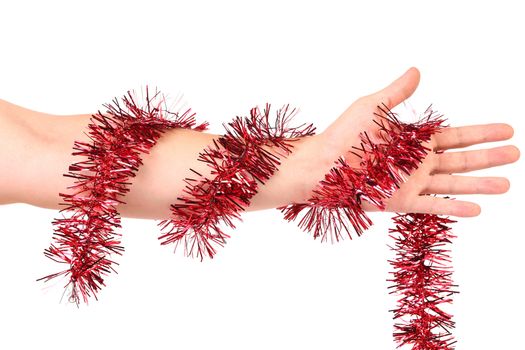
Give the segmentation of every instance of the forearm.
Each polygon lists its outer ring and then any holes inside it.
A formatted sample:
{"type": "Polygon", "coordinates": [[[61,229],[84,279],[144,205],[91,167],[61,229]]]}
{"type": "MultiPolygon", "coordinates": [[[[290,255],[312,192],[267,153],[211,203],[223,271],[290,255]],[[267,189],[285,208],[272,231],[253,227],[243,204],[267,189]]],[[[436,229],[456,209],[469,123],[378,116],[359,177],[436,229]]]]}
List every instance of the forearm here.
{"type": "MultiPolygon", "coordinates": [[[[142,154],[143,164],[139,169],[136,177],[130,179],[130,191],[122,200],[127,203],[119,205],[118,209],[122,216],[140,218],[161,219],[170,217],[170,204],[178,203],[177,197],[184,196],[184,178],[197,176],[189,169],[193,169],[204,176],[210,177],[210,169],[205,163],[198,161],[198,154],[219,135],[184,129],[175,129],[164,132],[149,154],[142,154]]],[[[22,190],[16,190],[11,202],[21,202],[52,209],[63,209],[57,204],[63,201],[58,193],[73,193],[67,187],[74,184],[75,179],[63,176],[67,172],[70,164],[80,161],[80,156],[72,156],[74,140],[89,142],[90,140],[85,133],[91,115],[60,116],[42,115],[37,117],[33,115],[32,119],[38,126],[36,135],[25,135],[27,148],[33,152],[19,155],[26,160],[17,164],[17,170],[13,169],[13,179],[22,190]],[[17,179],[15,173],[26,174],[17,179]]],[[[247,210],[258,210],[271,208],[297,201],[305,200],[309,196],[309,191],[328,169],[312,165],[312,158],[318,160],[320,156],[318,147],[313,147],[302,138],[291,142],[294,146],[292,153],[287,158],[281,158],[279,169],[270,180],[260,187],[247,210]]]]}

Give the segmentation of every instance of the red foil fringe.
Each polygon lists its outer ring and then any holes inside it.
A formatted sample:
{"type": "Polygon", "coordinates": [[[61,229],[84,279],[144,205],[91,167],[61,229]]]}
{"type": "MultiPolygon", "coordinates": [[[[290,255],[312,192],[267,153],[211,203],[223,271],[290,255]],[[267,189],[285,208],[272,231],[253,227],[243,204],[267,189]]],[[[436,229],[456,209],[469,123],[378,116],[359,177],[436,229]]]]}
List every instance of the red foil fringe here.
{"type": "Polygon", "coordinates": [[[121,234],[113,230],[122,226],[117,206],[126,203],[121,199],[130,189],[130,178],[135,176],[142,163],[141,155],[149,152],[164,131],[175,128],[188,128],[199,131],[207,129],[207,123],[197,124],[189,109],[182,113],[174,113],[167,110],[164,96],[157,92],[150,96],[147,86],[144,104],[138,101],[136,95],[130,91],[119,100],[115,98],[112,104],[105,104],[107,111],[103,115],[100,111],[91,117],[89,127],[89,136],[91,143],[75,141],[72,155],[85,157],[88,159],[70,165],[68,173],[63,175],[76,179],[72,194],[59,193],[65,203],[59,204],[68,206],[58,212],[69,214],[53,221],[54,228],[53,243],[44,252],[45,256],[57,262],[68,265],[65,270],[37,279],[46,281],[62,275],[70,277],[64,292],[70,287],[69,300],[79,305],[80,299],[87,303],[90,296],[96,297],[96,293],[104,286],[104,276],[115,270],[113,266],[119,264],[109,258],[111,254],[121,255],[124,249],[120,244],[121,234]]]}
{"type": "Polygon", "coordinates": [[[215,141],[199,154],[199,160],[207,164],[212,169],[210,179],[191,169],[199,178],[187,178],[183,196],[176,198],[183,203],[171,204],[172,216],[168,219],[162,220],[158,224],[164,232],[159,237],[162,245],[175,243],[175,251],[180,243],[184,245],[184,255],[200,257],[201,261],[206,257],[212,258],[216,253],[215,246],[223,246],[229,236],[220,226],[221,222],[234,229],[234,220],[242,220],[240,215],[250,204],[251,198],[257,193],[259,184],[263,184],[277,171],[280,164],[280,157],[286,157],[292,150],[294,139],[314,134],[315,129],[312,124],[290,127],[289,123],[296,113],[296,108],[290,111],[288,104],[277,111],[274,123],[269,123],[270,106],[268,103],[262,114],[258,107],[252,108],[248,117],[237,117],[225,126],[226,133],[215,141]]]}

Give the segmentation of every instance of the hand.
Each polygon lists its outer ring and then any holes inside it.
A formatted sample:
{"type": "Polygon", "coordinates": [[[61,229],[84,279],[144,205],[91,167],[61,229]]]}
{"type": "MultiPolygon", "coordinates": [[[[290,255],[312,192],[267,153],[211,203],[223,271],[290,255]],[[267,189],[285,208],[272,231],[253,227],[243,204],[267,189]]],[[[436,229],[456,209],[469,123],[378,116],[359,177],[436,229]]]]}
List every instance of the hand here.
{"type": "MultiPolygon", "coordinates": [[[[435,134],[427,146],[435,151],[447,151],[440,154],[431,151],[419,167],[386,202],[386,211],[406,213],[427,213],[467,217],[480,215],[480,207],[477,203],[453,199],[448,199],[424,195],[433,194],[452,196],[463,194],[498,194],[506,192],[510,185],[506,177],[481,177],[456,175],[456,173],[463,173],[508,164],[516,161],[519,157],[519,148],[510,145],[488,149],[449,152],[448,150],[462,148],[473,145],[496,141],[507,140],[513,136],[512,126],[501,123],[495,124],[477,125],[445,128],[442,132],[435,134]]],[[[416,68],[412,68],[387,87],[373,94],[358,99],[333,123],[322,133],[318,135],[318,146],[323,148],[324,157],[333,163],[339,155],[344,155],[350,164],[359,167],[359,158],[348,151],[353,146],[359,146],[359,132],[365,131],[377,138],[378,127],[373,121],[377,106],[383,103],[392,109],[413,94],[419,82],[420,74],[416,68]]],[[[379,210],[365,201],[362,206],[368,211],[379,210]]]]}

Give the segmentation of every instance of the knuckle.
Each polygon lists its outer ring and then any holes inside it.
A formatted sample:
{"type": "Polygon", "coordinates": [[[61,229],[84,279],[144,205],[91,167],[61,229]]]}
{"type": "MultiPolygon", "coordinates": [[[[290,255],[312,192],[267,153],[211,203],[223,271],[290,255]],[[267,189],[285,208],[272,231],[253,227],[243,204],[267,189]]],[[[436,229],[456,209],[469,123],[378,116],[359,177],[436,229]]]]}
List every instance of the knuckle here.
{"type": "Polygon", "coordinates": [[[462,166],[461,170],[463,171],[467,171],[469,168],[469,159],[467,155],[466,154],[462,154],[461,156],[462,160],[461,163],[462,163],[461,167],[462,166]]]}

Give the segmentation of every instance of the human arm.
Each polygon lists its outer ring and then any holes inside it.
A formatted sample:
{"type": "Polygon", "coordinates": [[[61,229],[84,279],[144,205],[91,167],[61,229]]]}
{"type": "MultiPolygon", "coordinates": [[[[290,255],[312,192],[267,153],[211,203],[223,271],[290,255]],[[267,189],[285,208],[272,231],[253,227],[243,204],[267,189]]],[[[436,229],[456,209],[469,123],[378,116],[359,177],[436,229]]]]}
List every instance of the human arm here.
{"type": "MultiPolygon", "coordinates": [[[[74,140],[90,142],[85,133],[91,114],[59,116],[32,111],[0,100],[0,164],[3,168],[0,189],[0,203],[20,202],[52,209],[61,209],[59,192],[68,193],[66,188],[74,183],[72,178],[62,176],[78,157],[71,155],[74,140]]],[[[345,155],[356,167],[359,161],[347,151],[359,143],[359,132],[366,130],[373,134],[376,130],[372,118],[377,105],[384,103],[391,109],[413,94],[419,81],[419,71],[411,69],[400,78],[381,91],[358,99],[323,132],[294,141],[292,154],[282,160],[279,169],[258,191],[247,210],[258,210],[276,207],[308,199],[316,185],[334,164],[338,156],[345,155]]],[[[504,146],[495,149],[458,152],[430,153],[418,169],[387,203],[387,211],[408,212],[422,212],[463,216],[479,215],[479,205],[470,202],[420,196],[423,192],[454,195],[463,194],[503,193],[510,187],[507,178],[461,177],[455,174],[511,163],[519,158],[519,150],[513,146],[504,146]]],[[[170,217],[170,204],[178,203],[176,198],[183,194],[184,178],[193,176],[190,167],[207,177],[210,168],[198,160],[198,153],[220,135],[175,128],[164,133],[150,153],[143,155],[143,162],[132,182],[131,189],[118,209],[123,217],[158,219],[170,217]]],[[[431,140],[432,149],[445,150],[509,139],[514,132],[509,125],[499,123],[446,129],[431,140]]],[[[375,210],[364,202],[365,210],[375,210]]]]}

